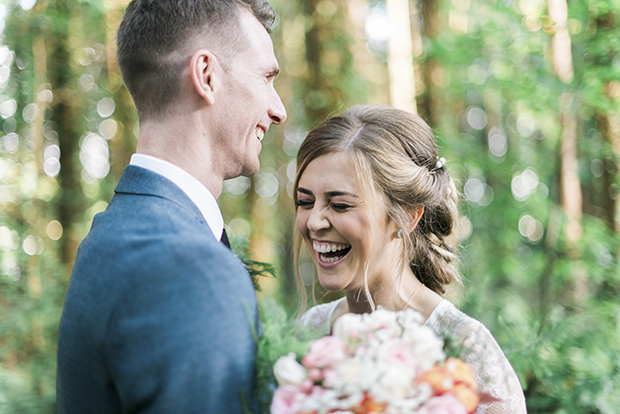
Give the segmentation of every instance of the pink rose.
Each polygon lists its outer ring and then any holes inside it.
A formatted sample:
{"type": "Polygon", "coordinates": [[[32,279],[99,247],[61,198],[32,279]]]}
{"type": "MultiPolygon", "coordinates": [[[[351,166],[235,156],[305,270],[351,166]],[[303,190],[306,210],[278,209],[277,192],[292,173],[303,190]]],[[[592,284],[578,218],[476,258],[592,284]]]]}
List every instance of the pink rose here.
{"type": "Polygon", "coordinates": [[[317,368],[312,368],[311,370],[310,368],[308,375],[309,377],[312,381],[317,382],[323,380],[323,374],[321,370],[317,368]]]}
{"type": "Polygon", "coordinates": [[[450,393],[446,393],[441,396],[434,397],[429,400],[426,404],[421,407],[420,413],[427,414],[467,414],[465,407],[460,403],[456,397],[450,393]]]}
{"type": "Polygon", "coordinates": [[[318,368],[335,367],[338,363],[342,361],[347,357],[345,349],[345,343],[341,340],[332,336],[326,336],[319,339],[312,344],[307,355],[304,356],[302,360],[303,365],[309,368],[318,368]]]}
{"type": "Polygon", "coordinates": [[[398,338],[387,340],[387,341],[380,345],[378,352],[379,359],[386,364],[393,366],[397,366],[407,370],[413,375],[416,367],[416,359],[411,349],[411,346],[402,340],[398,338]]]}
{"type": "Polygon", "coordinates": [[[296,397],[300,392],[299,388],[295,386],[291,385],[284,385],[278,388],[277,388],[274,394],[270,410],[271,414],[294,414],[293,407],[296,397]]]}

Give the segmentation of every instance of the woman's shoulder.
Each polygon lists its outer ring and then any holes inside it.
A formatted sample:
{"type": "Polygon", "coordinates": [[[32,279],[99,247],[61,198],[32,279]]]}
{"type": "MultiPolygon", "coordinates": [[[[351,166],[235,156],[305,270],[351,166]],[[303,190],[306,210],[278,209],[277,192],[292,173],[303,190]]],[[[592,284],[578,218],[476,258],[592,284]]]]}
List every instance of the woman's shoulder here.
{"type": "Polygon", "coordinates": [[[484,358],[493,358],[501,360],[505,359],[504,354],[491,333],[481,322],[469,316],[455,307],[449,300],[444,300],[436,307],[426,323],[439,337],[455,339],[464,344],[463,353],[469,354],[469,359],[478,356],[484,356],[484,358]]]}
{"type": "Polygon", "coordinates": [[[490,333],[482,323],[466,314],[458,309],[449,301],[444,299],[435,308],[426,322],[427,326],[431,327],[436,334],[442,337],[453,337],[455,336],[465,338],[473,332],[478,332],[483,335],[491,335],[490,333]]]}
{"type": "Polygon", "coordinates": [[[470,365],[481,391],[501,401],[493,403],[482,404],[475,414],[492,413],[496,412],[522,414],[526,413],[525,402],[521,385],[510,363],[489,330],[482,323],[460,311],[451,303],[447,300],[442,300],[425,323],[440,337],[457,339],[463,343],[460,357],[470,365]]]}
{"type": "Polygon", "coordinates": [[[300,321],[301,325],[309,328],[314,331],[318,331],[323,335],[328,335],[331,330],[331,322],[335,311],[338,306],[345,298],[344,297],[328,303],[317,305],[311,308],[303,314],[300,321]]]}

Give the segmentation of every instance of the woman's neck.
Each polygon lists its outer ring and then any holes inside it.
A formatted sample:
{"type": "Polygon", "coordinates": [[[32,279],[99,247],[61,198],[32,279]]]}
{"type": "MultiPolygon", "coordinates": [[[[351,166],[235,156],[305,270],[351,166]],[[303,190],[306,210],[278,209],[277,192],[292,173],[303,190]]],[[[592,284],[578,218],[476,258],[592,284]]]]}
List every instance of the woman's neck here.
{"type": "Polygon", "coordinates": [[[374,308],[382,307],[389,310],[396,311],[404,309],[408,301],[410,305],[416,297],[420,292],[422,285],[408,266],[397,274],[389,277],[382,275],[379,277],[369,277],[369,282],[368,291],[365,289],[358,289],[346,291],[347,302],[350,312],[361,314],[372,312],[374,303],[374,308]],[[368,292],[372,300],[369,301],[368,292]]]}
{"type": "MultiPolygon", "coordinates": [[[[417,311],[421,313],[425,319],[429,317],[432,312],[443,298],[439,295],[426,287],[416,278],[408,267],[403,273],[401,278],[390,283],[385,283],[380,285],[374,284],[369,286],[369,291],[374,303],[374,308],[382,307],[388,310],[395,311],[399,311],[409,308],[417,311]]],[[[347,308],[343,313],[349,312],[359,314],[372,312],[373,308],[365,290],[350,290],[346,292],[346,300],[347,308]]]]}

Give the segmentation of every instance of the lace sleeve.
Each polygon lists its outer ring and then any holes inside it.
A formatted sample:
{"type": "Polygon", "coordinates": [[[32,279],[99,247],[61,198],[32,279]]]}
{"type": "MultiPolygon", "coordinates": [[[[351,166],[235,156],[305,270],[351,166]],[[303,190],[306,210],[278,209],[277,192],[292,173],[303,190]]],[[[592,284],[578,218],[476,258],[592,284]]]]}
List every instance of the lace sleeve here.
{"type": "Polygon", "coordinates": [[[440,303],[426,323],[441,337],[454,337],[465,341],[460,357],[471,366],[473,372],[480,391],[500,401],[481,403],[474,414],[526,414],[525,400],[521,385],[512,367],[488,329],[478,321],[457,310],[449,301],[445,300],[440,303]]]}
{"type": "Polygon", "coordinates": [[[344,298],[324,304],[318,305],[311,308],[302,315],[300,322],[302,326],[305,326],[323,336],[329,335],[331,330],[331,322],[332,316],[337,306],[344,298]]]}
{"type": "Polygon", "coordinates": [[[499,400],[498,402],[490,402],[481,404],[474,414],[522,414],[526,413],[525,401],[521,385],[512,367],[499,346],[487,328],[477,321],[472,319],[459,327],[457,336],[465,338],[465,345],[460,357],[471,366],[475,377],[481,391],[499,400]]]}

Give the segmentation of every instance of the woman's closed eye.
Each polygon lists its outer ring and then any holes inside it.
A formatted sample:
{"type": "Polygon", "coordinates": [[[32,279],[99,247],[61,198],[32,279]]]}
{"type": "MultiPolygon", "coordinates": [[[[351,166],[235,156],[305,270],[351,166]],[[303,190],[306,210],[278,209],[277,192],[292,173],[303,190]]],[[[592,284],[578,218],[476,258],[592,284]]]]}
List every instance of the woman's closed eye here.
{"type": "Polygon", "coordinates": [[[331,203],[331,207],[334,211],[339,212],[344,212],[350,209],[352,206],[348,204],[338,203],[331,203]]]}
{"type": "Polygon", "coordinates": [[[312,208],[314,204],[314,200],[298,200],[295,204],[296,206],[301,208],[308,209],[312,208]]]}

